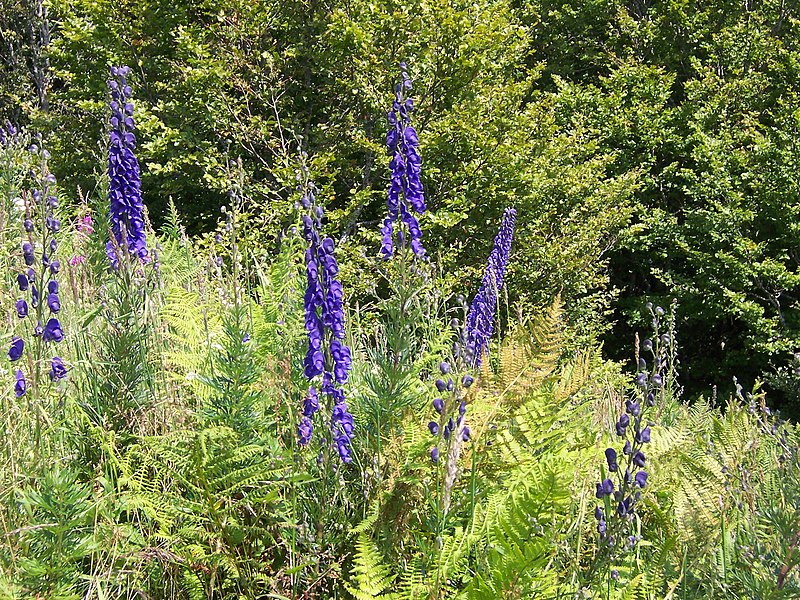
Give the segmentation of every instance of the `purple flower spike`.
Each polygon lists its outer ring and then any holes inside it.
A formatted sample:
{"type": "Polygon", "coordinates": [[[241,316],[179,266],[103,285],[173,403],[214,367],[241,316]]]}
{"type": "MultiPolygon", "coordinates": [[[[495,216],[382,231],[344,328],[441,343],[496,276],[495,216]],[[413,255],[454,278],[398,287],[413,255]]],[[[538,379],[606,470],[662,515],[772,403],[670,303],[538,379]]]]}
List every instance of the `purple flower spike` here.
{"type": "MultiPolygon", "coordinates": [[[[347,382],[352,365],[351,349],[344,343],[345,336],[343,290],[338,278],[339,268],[334,254],[335,246],[333,238],[321,238],[323,209],[315,203],[316,187],[308,181],[304,187],[301,203],[307,212],[302,216],[304,237],[308,243],[305,256],[307,286],[304,298],[305,325],[308,336],[308,347],[304,362],[304,372],[309,381],[322,376],[320,391],[333,402],[330,426],[340,458],[345,464],[353,461],[350,446],[354,430],[354,420],[347,407],[344,394],[339,387],[347,382]]],[[[300,443],[305,446],[310,441],[313,415],[319,408],[318,396],[312,386],[306,400],[303,419],[299,428],[300,443]]]]}
{"type": "MultiPolygon", "coordinates": [[[[125,67],[114,67],[111,72],[114,79],[109,82],[112,98],[111,107],[112,115],[110,120],[111,126],[108,154],[110,217],[111,229],[118,247],[127,249],[131,256],[146,262],[148,257],[141,191],[141,177],[138,161],[134,153],[136,141],[133,131],[134,123],[132,116],[123,114],[121,106],[127,107],[132,90],[125,82],[129,69],[125,67]]],[[[118,268],[119,258],[116,253],[115,244],[108,241],[106,251],[113,268],[118,268]]]]}
{"type": "Polygon", "coordinates": [[[494,318],[500,291],[503,285],[504,277],[509,259],[516,218],[516,211],[508,207],[504,212],[502,224],[494,242],[494,247],[490,255],[484,274],[482,284],[471,305],[466,319],[467,354],[473,367],[480,366],[483,356],[487,349],[493,332],[494,318]]]}
{"type": "MultiPolygon", "coordinates": [[[[388,150],[392,157],[390,161],[390,183],[387,196],[388,213],[381,228],[382,238],[381,252],[385,260],[390,258],[394,251],[393,235],[395,223],[399,217],[406,226],[410,235],[412,252],[418,256],[424,256],[425,250],[421,241],[422,234],[417,219],[411,211],[421,214],[426,210],[424,194],[421,181],[421,162],[417,132],[411,124],[410,114],[413,110],[413,101],[405,96],[405,92],[413,87],[403,62],[401,65],[403,82],[395,87],[395,99],[388,114],[389,129],[386,142],[388,150]]],[[[402,231],[397,235],[402,244],[402,231]]]]}

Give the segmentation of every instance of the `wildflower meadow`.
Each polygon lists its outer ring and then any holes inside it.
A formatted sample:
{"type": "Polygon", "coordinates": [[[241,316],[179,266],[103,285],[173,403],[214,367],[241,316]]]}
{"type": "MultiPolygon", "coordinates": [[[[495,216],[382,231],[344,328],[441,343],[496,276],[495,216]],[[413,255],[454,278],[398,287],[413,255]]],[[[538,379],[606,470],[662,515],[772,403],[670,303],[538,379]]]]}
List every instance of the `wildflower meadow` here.
{"type": "Polygon", "coordinates": [[[800,432],[797,425],[800,354],[796,156],[800,13],[780,2],[728,13],[667,3],[452,3],[158,3],[1,2],[0,131],[0,361],[0,599],[287,599],[800,599],[800,432]],[[663,41],[688,28],[696,33],[673,43],[663,41]]]}

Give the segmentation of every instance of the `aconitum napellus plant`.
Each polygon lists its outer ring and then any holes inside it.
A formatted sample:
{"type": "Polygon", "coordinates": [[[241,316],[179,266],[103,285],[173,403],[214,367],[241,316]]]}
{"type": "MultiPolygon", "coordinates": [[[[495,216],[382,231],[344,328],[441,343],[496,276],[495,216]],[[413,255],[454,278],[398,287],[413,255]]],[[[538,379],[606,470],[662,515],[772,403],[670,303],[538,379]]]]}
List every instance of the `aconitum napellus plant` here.
{"type": "Polygon", "coordinates": [[[144,216],[144,209],[141,194],[141,177],[138,161],[134,153],[136,142],[134,133],[133,106],[131,101],[132,91],[126,80],[131,70],[126,66],[112,68],[109,84],[112,99],[110,124],[111,128],[108,151],[110,222],[114,239],[107,242],[107,254],[114,269],[119,266],[118,250],[142,261],[148,260],[144,216]]]}
{"type": "Polygon", "coordinates": [[[647,458],[646,449],[651,440],[651,429],[653,425],[647,418],[650,411],[664,395],[665,379],[671,376],[670,364],[674,359],[674,332],[671,327],[666,333],[660,334],[659,329],[665,310],[659,306],[655,307],[648,303],[647,308],[651,313],[655,335],[653,339],[644,339],[637,351],[638,371],[635,390],[631,397],[625,401],[625,409],[615,422],[614,431],[620,442],[618,447],[608,447],[605,451],[605,463],[600,482],[596,484],[595,497],[603,503],[595,508],[596,528],[604,547],[612,551],[633,548],[639,540],[635,523],[642,492],[648,486],[647,458]]]}
{"type": "Polygon", "coordinates": [[[354,428],[353,418],[348,409],[341,386],[346,383],[351,367],[351,351],[344,341],[345,335],[342,286],[338,279],[338,266],[334,253],[334,243],[331,237],[322,238],[320,234],[323,211],[316,201],[316,187],[306,179],[302,190],[301,203],[305,213],[303,217],[303,233],[308,245],[305,255],[307,286],[304,298],[305,326],[308,333],[308,348],[304,361],[304,373],[311,383],[303,405],[303,413],[298,430],[301,445],[307,445],[311,438],[313,427],[313,417],[320,408],[320,393],[331,400],[331,431],[341,460],[346,463],[352,462],[350,446],[354,428]],[[317,380],[319,389],[312,384],[317,380]]]}
{"type": "MultiPolygon", "coordinates": [[[[43,355],[42,343],[60,343],[65,337],[58,317],[61,307],[57,277],[62,264],[57,257],[58,244],[57,235],[62,227],[57,215],[58,200],[55,190],[56,178],[48,169],[47,162],[49,154],[34,144],[28,151],[41,163],[31,173],[37,180],[37,188],[27,195],[24,203],[25,213],[21,224],[23,232],[21,248],[24,265],[16,278],[20,296],[14,304],[18,319],[30,323],[28,328],[34,339],[38,339],[34,353],[37,360],[43,355]]],[[[8,354],[9,360],[16,363],[22,359],[26,346],[23,337],[14,336],[8,354]]],[[[16,397],[22,397],[28,391],[28,382],[21,365],[16,369],[14,390],[16,397]]],[[[51,357],[51,380],[56,381],[65,378],[67,370],[60,357],[51,357]],[[59,365],[54,377],[53,364],[59,365]]]]}
{"type": "Polygon", "coordinates": [[[464,331],[464,351],[466,355],[466,362],[473,367],[479,367],[484,354],[487,350],[493,331],[495,314],[500,292],[502,288],[506,269],[508,264],[516,219],[516,209],[506,207],[500,229],[494,241],[494,246],[489,258],[484,274],[481,287],[474,298],[467,315],[464,331]]]}
{"type": "MultiPolygon", "coordinates": [[[[421,160],[418,135],[411,122],[411,114],[414,108],[413,99],[405,94],[412,89],[412,82],[407,72],[406,63],[400,63],[402,81],[395,86],[395,98],[388,114],[389,129],[387,133],[387,147],[391,156],[390,165],[390,182],[387,198],[388,213],[381,228],[382,238],[381,253],[384,259],[389,259],[394,253],[394,231],[398,215],[407,228],[413,253],[417,256],[422,256],[426,253],[421,241],[422,235],[417,218],[413,213],[422,214],[426,208],[423,188],[421,181],[421,160]]],[[[405,235],[398,225],[398,240],[402,245],[405,235]]]]}

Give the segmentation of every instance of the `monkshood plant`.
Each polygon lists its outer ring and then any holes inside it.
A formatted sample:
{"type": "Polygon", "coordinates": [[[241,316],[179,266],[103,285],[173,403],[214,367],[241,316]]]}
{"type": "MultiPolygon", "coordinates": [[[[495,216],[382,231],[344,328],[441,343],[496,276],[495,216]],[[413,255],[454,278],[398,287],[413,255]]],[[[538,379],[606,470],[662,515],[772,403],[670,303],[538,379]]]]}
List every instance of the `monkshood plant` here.
{"type": "MultiPolygon", "coordinates": [[[[148,309],[154,301],[154,292],[158,290],[157,260],[153,260],[147,248],[145,212],[141,197],[141,174],[134,150],[136,142],[134,131],[132,89],[127,78],[131,70],[124,66],[111,68],[108,161],[109,238],[106,244],[109,274],[98,292],[98,307],[90,318],[100,317],[105,325],[98,337],[99,347],[94,348],[87,343],[79,347],[79,358],[87,364],[87,393],[82,394],[81,405],[94,422],[116,430],[129,431],[134,429],[140,418],[155,401],[157,374],[153,365],[151,318],[156,311],[148,309]],[[101,368],[91,357],[98,351],[104,364],[101,368]]],[[[84,228],[86,237],[92,235],[84,228]]]]}
{"type": "Polygon", "coordinates": [[[335,245],[331,237],[322,237],[320,233],[324,211],[317,201],[317,190],[305,169],[301,173],[301,197],[303,234],[308,244],[305,255],[307,287],[304,297],[305,325],[308,335],[308,347],[304,363],[304,373],[311,384],[303,403],[303,415],[298,426],[299,442],[303,447],[309,444],[313,431],[313,417],[320,409],[320,394],[330,402],[326,414],[330,414],[330,431],[340,459],[345,463],[353,462],[350,447],[354,429],[354,420],[348,409],[342,386],[347,382],[352,363],[350,348],[346,345],[343,303],[343,290],[338,278],[338,265],[334,255],[335,245]]]}
{"type": "MultiPolygon", "coordinates": [[[[640,341],[637,336],[636,358],[638,371],[634,388],[614,426],[619,445],[605,449],[605,464],[602,469],[601,480],[596,486],[595,497],[602,503],[596,506],[594,513],[599,541],[595,568],[609,565],[624,559],[625,555],[634,551],[641,538],[641,520],[639,512],[643,494],[648,485],[647,458],[646,449],[651,440],[651,430],[657,407],[663,405],[667,390],[677,389],[674,379],[674,365],[676,358],[675,329],[675,303],[669,316],[662,307],[647,303],[646,307],[652,319],[652,337],[640,341]]],[[[619,579],[619,571],[612,567],[608,572],[609,582],[619,579]]]]}
{"type": "Polygon", "coordinates": [[[387,196],[388,213],[381,228],[382,238],[381,253],[385,259],[391,258],[395,250],[394,234],[397,226],[396,236],[401,247],[405,247],[406,235],[410,236],[410,246],[414,254],[420,257],[426,253],[422,243],[422,232],[414,212],[421,215],[426,209],[424,192],[421,180],[421,159],[419,151],[419,139],[415,128],[411,123],[411,114],[414,108],[413,99],[407,95],[413,86],[405,63],[401,63],[401,81],[395,86],[395,98],[388,113],[389,128],[386,142],[391,158],[390,165],[390,183],[387,196]],[[400,224],[396,223],[399,215],[400,224]]]}
{"type": "Polygon", "coordinates": [[[58,204],[55,185],[57,181],[47,167],[48,152],[32,145],[30,151],[39,164],[31,173],[37,187],[24,195],[24,217],[20,225],[23,231],[21,248],[23,265],[19,265],[16,279],[19,295],[15,303],[16,316],[26,325],[24,336],[14,335],[8,353],[9,360],[16,366],[14,389],[17,398],[27,395],[29,386],[34,396],[39,397],[39,389],[44,383],[44,363],[49,362],[49,381],[57,383],[66,377],[67,370],[63,360],[55,352],[54,346],[64,341],[64,334],[59,317],[61,302],[57,277],[62,268],[58,255],[59,242],[57,236],[62,226],[56,211],[58,204]],[[26,355],[26,340],[30,350],[26,355]],[[27,361],[21,360],[27,355],[27,361]]]}

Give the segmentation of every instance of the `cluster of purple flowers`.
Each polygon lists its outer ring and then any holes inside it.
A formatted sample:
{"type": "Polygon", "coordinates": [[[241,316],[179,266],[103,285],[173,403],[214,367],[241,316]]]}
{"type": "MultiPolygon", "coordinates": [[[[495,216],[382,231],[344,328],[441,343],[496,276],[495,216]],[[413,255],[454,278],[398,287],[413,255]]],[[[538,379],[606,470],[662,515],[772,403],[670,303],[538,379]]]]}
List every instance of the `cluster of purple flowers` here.
{"type": "Polygon", "coordinates": [[[489,258],[484,274],[482,284],[469,309],[463,334],[463,338],[467,363],[471,366],[476,367],[480,366],[483,355],[487,351],[493,330],[495,313],[499,296],[499,292],[502,288],[510,253],[516,219],[516,210],[508,207],[504,212],[502,224],[494,242],[494,246],[489,258]]]}
{"type": "MultiPolygon", "coordinates": [[[[308,333],[308,348],[304,361],[304,373],[310,381],[321,375],[320,392],[330,398],[333,403],[331,426],[340,459],[347,464],[352,461],[350,446],[354,428],[353,418],[348,410],[344,394],[340,388],[347,381],[351,367],[351,350],[344,342],[345,335],[342,285],[337,279],[338,265],[334,255],[334,241],[329,237],[322,239],[320,233],[323,210],[316,202],[316,189],[312,183],[308,183],[303,191],[302,205],[306,212],[303,217],[303,234],[309,245],[305,255],[307,286],[304,298],[305,316],[305,326],[308,333]]],[[[303,414],[299,427],[300,445],[308,445],[312,434],[312,418],[320,408],[318,390],[312,385],[304,401],[303,414]]]]}
{"type": "MultiPolygon", "coordinates": [[[[34,189],[31,194],[31,201],[26,202],[23,226],[24,232],[22,250],[25,267],[17,276],[17,283],[20,293],[29,297],[20,297],[14,305],[19,319],[36,318],[36,324],[33,328],[33,335],[45,342],[61,342],[65,337],[57,315],[61,310],[59,287],[56,277],[60,270],[61,262],[55,257],[58,246],[56,235],[60,229],[60,223],[54,212],[59,203],[54,193],[55,177],[46,170],[46,151],[41,151],[43,160],[41,189],[34,189]],[[37,273],[37,245],[40,253],[41,270],[37,273]],[[37,229],[39,221],[42,225],[37,229]]],[[[18,362],[24,354],[25,342],[20,336],[14,336],[7,354],[11,362],[18,362]]],[[[66,377],[66,368],[61,358],[56,356],[51,359],[50,377],[54,382],[66,377]]],[[[22,397],[27,392],[27,383],[23,370],[17,369],[15,375],[15,396],[22,397]]],[[[30,150],[36,154],[40,150],[33,146],[30,150]]]]}
{"type": "Polygon", "coordinates": [[[148,260],[143,205],[141,195],[141,176],[138,162],[134,153],[136,141],[134,134],[133,105],[131,101],[132,90],[127,81],[130,70],[127,66],[111,68],[112,80],[109,81],[112,99],[110,106],[112,114],[110,121],[111,129],[108,153],[110,215],[111,228],[114,238],[107,243],[107,254],[115,270],[119,265],[118,250],[144,261],[148,260]]]}
{"type": "MultiPolygon", "coordinates": [[[[598,535],[611,547],[615,546],[616,538],[609,530],[613,519],[614,531],[619,535],[626,531],[625,524],[632,522],[636,516],[636,507],[641,498],[641,492],[647,485],[649,473],[645,470],[647,458],[643,449],[651,440],[651,428],[653,424],[646,419],[647,411],[655,406],[657,395],[661,395],[664,384],[664,371],[667,367],[668,358],[664,349],[671,343],[669,333],[656,338],[655,344],[651,339],[644,339],[640,350],[653,358],[652,370],[648,370],[648,361],[637,352],[639,373],[636,378],[636,393],[625,404],[625,410],[615,423],[615,434],[624,440],[621,457],[614,448],[610,447],[605,450],[606,465],[608,472],[603,474],[603,480],[596,484],[596,499],[603,501],[603,505],[595,508],[598,535]]],[[[664,316],[664,309],[647,304],[653,315],[653,323],[657,333],[660,316],[664,316]]],[[[625,546],[631,549],[637,542],[639,537],[627,534],[625,546]]]]}
{"type": "Polygon", "coordinates": [[[0,127],[0,146],[6,147],[12,144],[17,137],[19,131],[10,121],[6,121],[5,125],[0,127]]]}
{"type": "Polygon", "coordinates": [[[428,428],[432,436],[437,436],[437,445],[432,447],[430,455],[433,462],[438,463],[440,458],[439,439],[443,440],[446,444],[450,444],[451,438],[465,442],[470,439],[470,431],[465,422],[466,402],[463,398],[462,390],[469,388],[474,381],[473,377],[467,374],[462,377],[460,388],[450,376],[452,368],[449,362],[445,361],[439,364],[442,377],[447,377],[447,381],[441,378],[435,381],[435,386],[440,394],[447,394],[447,400],[437,396],[433,401],[433,407],[438,416],[438,420],[428,422],[428,428]],[[458,415],[454,421],[454,410],[457,405],[458,415]]]}
{"type": "MultiPolygon", "coordinates": [[[[421,181],[421,158],[419,152],[419,141],[416,130],[411,124],[410,114],[413,110],[413,100],[404,94],[413,87],[405,63],[400,63],[402,80],[395,88],[395,99],[388,114],[389,130],[387,134],[387,146],[391,157],[390,166],[391,176],[387,200],[388,214],[383,223],[381,253],[385,259],[391,258],[394,251],[393,231],[398,216],[408,229],[412,251],[418,256],[423,256],[425,252],[421,239],[422,233],[417,219],[412,210],[420,215],[426,210],[424,194],[421,181]]],[[[402,245],[404,239],[402,231],[398,231],[398,239],[402,245]]]]}

